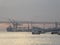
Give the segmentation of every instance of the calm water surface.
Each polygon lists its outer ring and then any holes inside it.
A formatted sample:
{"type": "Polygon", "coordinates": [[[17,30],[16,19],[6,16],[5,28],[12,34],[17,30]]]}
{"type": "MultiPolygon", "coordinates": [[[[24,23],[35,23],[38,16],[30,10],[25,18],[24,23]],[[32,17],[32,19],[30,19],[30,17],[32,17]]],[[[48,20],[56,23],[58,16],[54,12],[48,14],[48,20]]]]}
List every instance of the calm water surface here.
{"type": "Polygon", "coordinates": [[[29,32],[30,33],[26,32],[0,32],[0,45],[60,45],[60,35],[56,35],[55,33],[55,35],[47,34],[35,35],[33,35],[29,32]]]}

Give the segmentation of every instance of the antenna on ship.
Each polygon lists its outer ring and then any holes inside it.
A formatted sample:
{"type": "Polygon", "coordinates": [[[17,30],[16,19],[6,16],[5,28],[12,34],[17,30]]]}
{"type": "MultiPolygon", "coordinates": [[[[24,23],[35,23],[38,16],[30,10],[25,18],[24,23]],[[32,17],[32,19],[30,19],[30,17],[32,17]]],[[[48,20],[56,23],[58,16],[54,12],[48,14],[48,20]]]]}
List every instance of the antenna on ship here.
{"type": "Polygon", "coordinates": [[[55,28],[58,28],[58,24],[59,23],[55,22],[55,28]]]}

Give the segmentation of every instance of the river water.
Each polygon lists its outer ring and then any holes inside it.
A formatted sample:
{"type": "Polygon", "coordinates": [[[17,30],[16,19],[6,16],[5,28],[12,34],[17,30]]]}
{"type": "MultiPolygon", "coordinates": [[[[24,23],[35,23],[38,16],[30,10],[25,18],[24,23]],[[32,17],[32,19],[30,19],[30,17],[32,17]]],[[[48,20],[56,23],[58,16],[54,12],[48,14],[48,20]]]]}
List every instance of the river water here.
{"type": "Polygon", "coordinates": [[[0,32],[0,45],[60,45],[60,35],[56,35],[56,34],[53,35],[48,33],[46,34],[34,35],[33,36],[31,32],[0,32]]]}

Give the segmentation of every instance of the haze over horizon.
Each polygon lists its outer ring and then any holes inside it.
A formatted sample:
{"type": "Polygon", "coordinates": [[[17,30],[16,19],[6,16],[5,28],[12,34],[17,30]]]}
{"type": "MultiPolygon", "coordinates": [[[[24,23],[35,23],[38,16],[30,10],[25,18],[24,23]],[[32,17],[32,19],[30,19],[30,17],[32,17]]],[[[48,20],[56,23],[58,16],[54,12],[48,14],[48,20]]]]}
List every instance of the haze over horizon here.
{"type": "Polygon", "coordinates": [[[0,21],[3,20],[7,20],[4,18],[9,18],[14,19],[20,21],[42,21],[45,22],[43,21],[47,22],[45,21],[49,22],[53,22],[51,21],[56,22],[54,21],[60,22],[60,0],[0,0],[0,21]]]}

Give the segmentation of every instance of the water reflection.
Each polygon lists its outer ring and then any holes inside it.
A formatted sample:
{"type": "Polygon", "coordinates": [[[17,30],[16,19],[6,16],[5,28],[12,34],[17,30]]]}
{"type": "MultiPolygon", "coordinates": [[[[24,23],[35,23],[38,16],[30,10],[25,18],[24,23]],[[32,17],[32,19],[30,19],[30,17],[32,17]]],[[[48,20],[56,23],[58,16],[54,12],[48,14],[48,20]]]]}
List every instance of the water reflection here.
{"type": "Polygon", "coordinates": [[[1,32],[0,35],[0,45],[60,45],[60,36],[58,35],[45,34],[37,35],[32,35],[31,33],[21,32],[1,32]]]}

